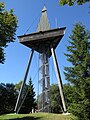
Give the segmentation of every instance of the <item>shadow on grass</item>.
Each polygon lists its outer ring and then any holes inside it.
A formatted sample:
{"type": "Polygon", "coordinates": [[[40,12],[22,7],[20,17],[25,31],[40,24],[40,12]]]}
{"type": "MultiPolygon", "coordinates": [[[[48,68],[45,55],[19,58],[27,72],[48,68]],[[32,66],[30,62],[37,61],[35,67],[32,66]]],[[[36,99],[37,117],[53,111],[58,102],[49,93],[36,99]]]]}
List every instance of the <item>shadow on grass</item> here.
{"type": "Polygon", "coordinates": [[[40,120],[41,117],[36,117],[28,116],[26,117],[18,118],[8,119],[11,120],[40,120]]]}

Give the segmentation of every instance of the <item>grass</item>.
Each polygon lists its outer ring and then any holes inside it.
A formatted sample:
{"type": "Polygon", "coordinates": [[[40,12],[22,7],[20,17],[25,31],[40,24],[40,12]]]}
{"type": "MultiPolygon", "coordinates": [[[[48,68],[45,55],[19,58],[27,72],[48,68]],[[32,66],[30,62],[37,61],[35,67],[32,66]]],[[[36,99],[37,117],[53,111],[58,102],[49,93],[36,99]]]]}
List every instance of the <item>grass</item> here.
{"type": "Polygon", "coordinates": [[[73,116],[69,115],[63,115],[59,114],[45,113],[35,113],[31,114],[12,114],[2,115],[0,116],[0,120],[71,120],[71,117],[73,116]]]}

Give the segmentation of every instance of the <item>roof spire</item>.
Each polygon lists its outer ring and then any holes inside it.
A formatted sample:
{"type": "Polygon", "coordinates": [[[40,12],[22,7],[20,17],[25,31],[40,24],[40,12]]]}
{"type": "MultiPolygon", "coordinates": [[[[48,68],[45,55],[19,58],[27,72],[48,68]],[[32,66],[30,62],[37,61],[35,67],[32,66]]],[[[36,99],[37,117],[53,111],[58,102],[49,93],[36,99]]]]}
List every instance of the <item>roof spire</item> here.
{"type": "Polygon", "coordinates": [[[45,4],[42,10],[42,12],[38,25],[36,32],[37,30],[37,32],[42,31],[49,30],[50,29],[50,25],[48,19],[47,12],[47,8],[46,10],[45,4]]]}

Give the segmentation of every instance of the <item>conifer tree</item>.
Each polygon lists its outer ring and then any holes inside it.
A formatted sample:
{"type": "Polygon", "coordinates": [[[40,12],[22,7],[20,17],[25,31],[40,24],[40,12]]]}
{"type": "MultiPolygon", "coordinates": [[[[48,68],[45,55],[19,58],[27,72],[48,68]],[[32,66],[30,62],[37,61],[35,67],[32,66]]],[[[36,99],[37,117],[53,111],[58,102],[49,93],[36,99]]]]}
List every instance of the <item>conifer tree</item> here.
{"type": "Polygon", "coordinates": [[[23,104],[19,113],[25,113],[23,114],[28,113],[32,112],[32,108],[35,108],[36,104],[35,101],[35,97],[34,86],[33,86],[31,78],[30,79],[28,85],[26,85],[26,93],[28,89],[28,92],[25,100],[23,104]]]}
{"type": "Polygon", "coordinates": [[[90,117],[90,55],[89,38],[89,33],[83,25],[79,23],[77,23],[76,25],[75,23],[74,29],[73,27],[72,33],[69,38],[70,38],[69,42],[70,44],[71,45],[67,47],[67,49],[68,53],[64,55],[68,56],[67,57],[67,59],[72,65],[69,67],[65,67],[65,71],[66,81],[67,79],[69,83],[75,87],[73,102],[72,102],[70,107],[69,105],[70,110],[74,115],[78,116],[78,119],[81,120],[88,120],[90,119],[89,115],[90,117]]]}

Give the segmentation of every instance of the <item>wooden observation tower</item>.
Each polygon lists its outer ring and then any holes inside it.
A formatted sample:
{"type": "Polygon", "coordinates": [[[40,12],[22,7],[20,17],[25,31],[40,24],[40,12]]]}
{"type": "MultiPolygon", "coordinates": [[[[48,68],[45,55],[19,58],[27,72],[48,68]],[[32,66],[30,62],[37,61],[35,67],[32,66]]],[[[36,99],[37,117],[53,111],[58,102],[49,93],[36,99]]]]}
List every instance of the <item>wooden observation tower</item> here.
{"type": "Polygon", "coordinates": [[[56,75],[58,82],[60,93],[62,104],[63,113],[64,112],[66,112],[66,109],[64,97],[62,89],[62,83],[60,74],[57,60],[55,52],[55,50],[57,46],[61,40],[65,33],[65,31],[66,27],[60,28],[51,29],[50,26],[47,15],[47,11],[45,5],[43,9],[42,8],[42,12],[38,26],[36,32],[34,33],[24,35],[17,37],[19,38],[19,42],[24,45],[32,49],[31,50],[31,51],[29,60],[26,71],[22,85],[19,93],[15,108],[16,113],[18,113],[25,99],[26,95],[25,94],[23,98],[22,96],[25,85],[27,77],[31,62],[34,51],[37,51],[39,54],[39,77],[38,84],[39,88],[38,103],[38,111],[46,112],[50,112],[50,83],[49,68],[49,64],[48,60],[51,56],[52,55],[55,68],[56,72],[56,75]]]}

